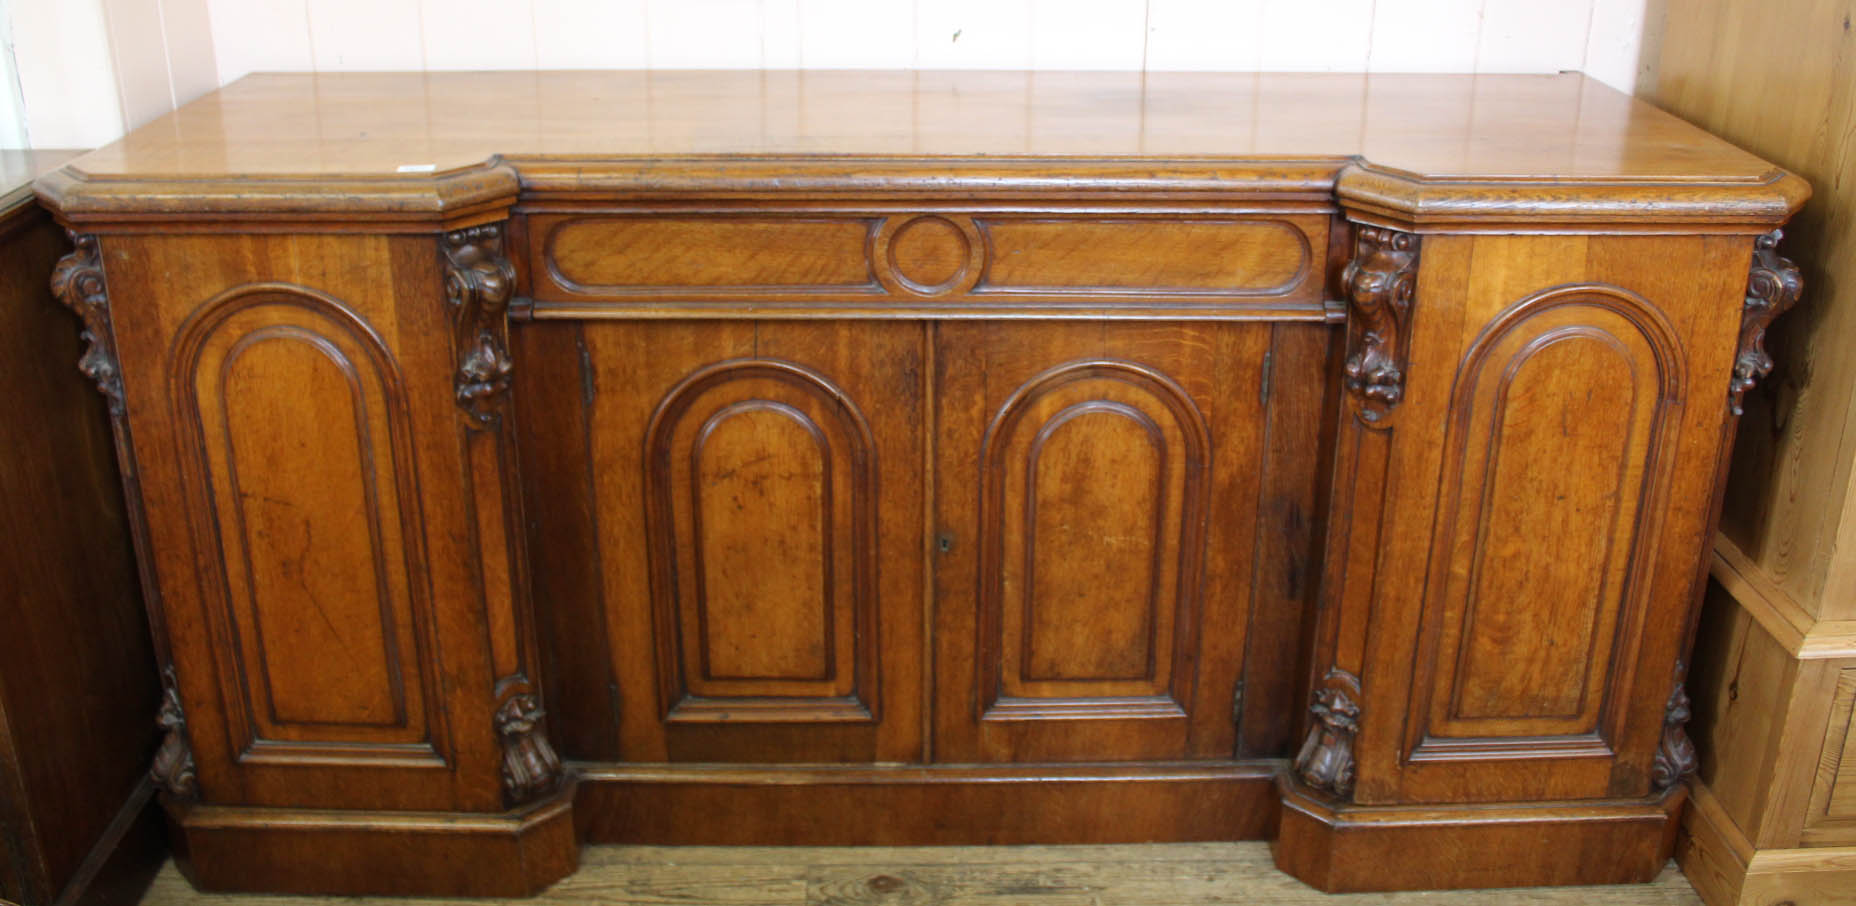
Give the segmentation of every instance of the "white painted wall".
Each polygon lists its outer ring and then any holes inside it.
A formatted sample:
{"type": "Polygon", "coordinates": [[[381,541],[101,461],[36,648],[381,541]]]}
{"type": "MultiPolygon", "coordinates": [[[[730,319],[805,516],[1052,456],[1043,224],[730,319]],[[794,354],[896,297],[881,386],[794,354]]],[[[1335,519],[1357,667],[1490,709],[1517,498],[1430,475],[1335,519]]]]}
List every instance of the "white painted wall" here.
{"type": "Polygon", "coordinates": [[[12,57],[21,91],[21,117],[24,137],[29,147],[87,147],[107,142],[123,132],[124,127],[101,4],[98,0],[11,0],[10,19],[12,57]]]}
{"type": "Polygon", "coordinates": [[[219,85],[207,0],[2,0],[0,12],[7,20],[0,33],[7,35],[9,76],[17,80],[19,104],[16,135],[0,131],[1,147],[84,148],[104,144],[219,85]]]}
{"type": "Polygon", "coordinates": [[[1391,72],[1546,72],[1580,69],[1627,92],[1635,86],[1645,0],[0,0],[11,5],[28,141],[38,147],[98,144],[208,90],[253,71],[432,70],[504,68],[982,68],[1391,72]],[[69,84],[48,78],[58,66],[69,84]]]}
{"type": "Polygon", "coordinates": [[[24,106],[18,78],[18,66],[13,47],[11,6],[13,0],[0,0],[0,148],[28,148],[24,106]]]}

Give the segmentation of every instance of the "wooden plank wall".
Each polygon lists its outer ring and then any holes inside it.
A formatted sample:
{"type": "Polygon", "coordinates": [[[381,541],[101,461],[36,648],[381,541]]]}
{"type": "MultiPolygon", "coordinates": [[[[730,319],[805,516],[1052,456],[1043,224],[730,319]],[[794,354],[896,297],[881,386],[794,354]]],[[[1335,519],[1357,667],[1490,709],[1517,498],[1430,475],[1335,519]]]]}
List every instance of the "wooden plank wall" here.
{"type": "Polygon", "coordinates": [[[1790,227],[1781,250],[1803,267],[1807,288],[1802,304],[1775,325],[1767,341],[1778,368],[1746,401],[1721,529],[1780,587],[1819,620],[1856,619],[1856,556],[1836,557],[1839,546],[1856,542],[1856,507],[1850,506],[1850,469],[1856,461],[1856,434],[1850,412],[1856,403],[1856,129],[1856,0],[1661,0],[1665,8],[1648,16],[1641,96],[1798,173],[1812,182],[1816,195],[1790,227]]]}
{"type": "Polygon", "coordinates": [[[1808,178],[1816,196],[1788,229],[1781,251],[1804,268],[1806,297],[1767,337],[1778,369],[1746,399],[1689,686],[1694,699],[1692,731],[1703,760],[1679,853],[1682,866],[1709,904],[1843,902],[1856,878],[1856,751],[1847,751],[1856,681],[1856,502],[1851,470],[1856,458],[1856,198],[1856,0],[1654,0],[1646,18],[1639,92],[1643,97],[1808,178]]]}

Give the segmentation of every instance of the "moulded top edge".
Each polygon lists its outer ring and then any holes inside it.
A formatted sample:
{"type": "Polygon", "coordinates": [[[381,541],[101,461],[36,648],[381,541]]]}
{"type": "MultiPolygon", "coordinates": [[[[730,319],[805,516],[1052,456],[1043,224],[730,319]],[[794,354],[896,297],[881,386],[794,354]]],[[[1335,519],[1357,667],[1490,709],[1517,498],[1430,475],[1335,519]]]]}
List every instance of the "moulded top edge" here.
{"type": "MultiPolygon", "coordinates": [[[[1425,200],[1461,197],[1463,183],[1498,187],[1516,199],[1597,196],[1618,200],[1635,186],[1640,216],[1674,188],[1787,203],[1798,191],[1771,183],[1775,167],[1686,122],[1580,75],[1405,75],[1051,72],[659,71],[262,74],[247,77],[167,115],[39,182],[39,195],[70,218],[124,214],[377,212],[431,216],[523,193],[654,193],[930,192],[1159,194],[1163,193],[1330,193],[1342,167],[1421,187],[1425,200]]],[[[1381,188],[1376,203],[1422,207],[1410,191],[1381,188]]]]}

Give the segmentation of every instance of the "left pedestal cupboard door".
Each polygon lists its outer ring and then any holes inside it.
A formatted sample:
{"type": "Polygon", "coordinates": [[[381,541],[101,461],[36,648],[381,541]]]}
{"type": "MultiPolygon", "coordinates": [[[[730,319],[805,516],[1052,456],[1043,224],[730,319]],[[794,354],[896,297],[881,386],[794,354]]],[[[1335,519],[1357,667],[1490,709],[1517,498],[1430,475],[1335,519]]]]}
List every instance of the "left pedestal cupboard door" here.
{"type": "Polygon", "coordinates": [[[210,805],[498,812],[554,788],[560,769],[542,734],[535,691],[517,499],[505,491],[514,463],[501,434],[510,429],[502,319],[513,285],[498,226],[439,235],[298,235],[193,236],[109,235],[89,245],[115,307],[108,326],[116,355],[156,587],[150,591],[171,648],[167,767],[191,759],[198,781],[183,791],[210,805]]]}

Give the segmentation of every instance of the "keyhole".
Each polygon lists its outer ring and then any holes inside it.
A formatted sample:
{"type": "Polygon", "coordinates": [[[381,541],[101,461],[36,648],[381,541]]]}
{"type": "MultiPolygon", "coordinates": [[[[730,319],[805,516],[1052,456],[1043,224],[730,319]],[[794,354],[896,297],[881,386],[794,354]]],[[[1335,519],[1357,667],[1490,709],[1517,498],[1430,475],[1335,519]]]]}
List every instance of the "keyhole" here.
{"type": "Polygon", "coordinates": [[[953,545],[953,537],[947,533],[941,533],[937,535],[937,546],[940,552],[945,553],[950,552],[953,545]]]}

